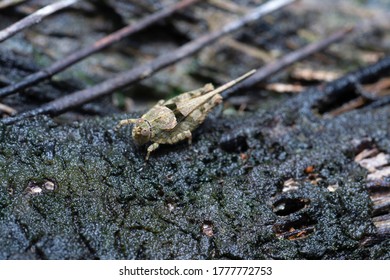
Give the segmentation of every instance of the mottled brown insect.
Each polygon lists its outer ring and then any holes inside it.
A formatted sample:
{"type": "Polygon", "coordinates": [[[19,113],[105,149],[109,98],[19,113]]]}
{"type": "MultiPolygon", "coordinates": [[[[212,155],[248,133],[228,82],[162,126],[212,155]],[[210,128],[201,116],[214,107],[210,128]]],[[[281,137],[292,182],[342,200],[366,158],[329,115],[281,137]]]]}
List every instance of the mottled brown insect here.
{"type": "Polygon", "coordinates": [[[116,130],[123,126],[130,124],[135,124],[132,132],[132,136],[136,144],[140,145],[153,142],[147,149],[146,161],[149,159],[150,153],[158,148],[160,144],[174,144],[187,138],[190,144],[192,140],[191,132],[199,126],[203,122],[210,111],[218,104],[222,103],[222,97],[220,93],[229,88],[253,74],[256,70],[252,70],[242,76],[223,85],[215,90],[212,84],[207,84],[203,87],[192,91],[183,93],[167,101],[161,100],[139,119],[125,119],[120,121],[116,128],[116,130]]]}

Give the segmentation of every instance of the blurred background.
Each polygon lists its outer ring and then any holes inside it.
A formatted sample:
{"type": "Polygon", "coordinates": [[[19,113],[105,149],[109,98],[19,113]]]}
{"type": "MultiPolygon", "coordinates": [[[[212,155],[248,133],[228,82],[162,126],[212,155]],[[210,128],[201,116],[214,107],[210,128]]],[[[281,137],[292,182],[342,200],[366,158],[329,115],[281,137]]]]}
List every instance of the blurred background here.
{"type": "MultiPolygon", "coordinates": [[[[65,119],[79,119],[87,115],[106,115],[111,113],[141,111],[150,106],[157,100],[199,87],[208,82],[221,84],[253,68],[259,68],[289,53],[345,27],[356,26],[355,32],[341,42],[334,44],[324,51],[315,54],[274,75],[265,83],[258,84],[248,92],[238,93],[225,104],[225,113],[243,112],[280,101],[302,91],[307,87],[335,79],[350,71],[375,62],[390,51],[390,28],[388,21],[390,14],[390,2],[385,0],[362,0],[330,1],[302,0],[264,17],[230,35],[225,36],[196,53],[158,72],[151,77],[114,93],[86,107],[83,112],[74,111],[66,115],[65,119]]],[[[125,71],[146,63],[161,55],[170,53],[180,46],[208,32],[219,30],[265,2],[261,0],[200,1],[135,34],[128,37],[66,69],[53,77],[50,85],[46,82],[29,88],[18,94],[0,100],[5,107],[1,112],[4,117],[29,109],[68,93],[92,86],[125,71]]],[[[126,1],[102,0],[98,1],[80,1],[49,16],[36,25],[31,26],[5,41],[1,42],[0,55],[0,86],[10,85],[82,48],[88,47],[101,38],[131,23],[135,23],[146,16],[178,2],[171,0],[126,1]]],[[[44,7],[54,2],[42,0],[8,0],[0,2],[0,30],[44,7]]]]}

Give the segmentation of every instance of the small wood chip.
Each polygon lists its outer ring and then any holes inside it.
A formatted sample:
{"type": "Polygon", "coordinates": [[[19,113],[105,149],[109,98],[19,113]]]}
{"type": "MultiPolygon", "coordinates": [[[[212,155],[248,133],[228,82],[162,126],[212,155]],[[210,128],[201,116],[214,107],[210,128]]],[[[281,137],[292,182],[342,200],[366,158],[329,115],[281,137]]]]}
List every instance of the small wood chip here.
{"type": "Polygon", "coordinates": [[[331,111],[326,114],[328,116],[334,117],[361,107],[366,104],[367,100],[363,97],[360,96],[356,98],[342,105],[342,106],[331,111]]]}
{"type": "Polygon", "coordinates": [[[297,68],[296,70],[295,68],[291,74],[292,78],[300,80],[311,81],[332,81],[340,77],[341,73],[336,72],[332,71],[317,70],[306,68],[297,68]]]}
{"type": "Polygon", "coordinates": [[[370,149],[365,149],[357,155],[356,155],[354,160],[359,163],[362,160],[366,158],[374,156],[378,154],[379,153],[378,149],[374,148],[370,149]]]}
{"type": "Polygon", "coordinates": [[[383,179],[385,177],[386,177],[390,176],[390,166],[389,166],[382,169],[381,169],[369,174],[367,177],[368,180],[371,181],[383,179]]]}
{"type": "Polygon", "coordinates": [[[277,83],[272,83],[274,84],[270,84],[266,85],[266,89],[269,90],[281,93],[286,93],[290,92],[297,93],[302,92],[305,88],[304,86],[300,85],[289,84],[277,83]]]}
{"type": "Polygon", "coordinates": [[[359,160],[359,165],[360,165],[371,172],[376,172],[378,168],[382,167],[388,164],[390,160],[390,156],[386,154],[382,153],[380,153],[374,157],[363,159],[360,162],[359,160]]]}
{"type": "Polygon", "coordinates": [[[17,111],[11,107],[4,104],[0,103],[0,112],[3,112],[7,114],[8,115],[13,115],[17,113],[17,111]]]}

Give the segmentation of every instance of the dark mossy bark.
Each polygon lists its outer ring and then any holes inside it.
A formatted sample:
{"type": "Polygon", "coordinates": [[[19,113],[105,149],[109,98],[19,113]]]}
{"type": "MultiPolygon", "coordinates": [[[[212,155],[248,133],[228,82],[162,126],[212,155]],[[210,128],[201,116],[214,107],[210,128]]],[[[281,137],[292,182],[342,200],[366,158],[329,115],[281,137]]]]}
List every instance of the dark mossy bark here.
{"type": "MultiPolygon", "coordinates": [[[[376,236],[377,230],[372,221],[372,205],[366,186],[367,171],[354,162],[354,157],[365,140],[386,153],[390,153],[390,106],[352,111],[333,118],[327,118],[318,113],[318,106],[324,112],[332,99],[327,93],[331,87],[321,90],[316,88],[291,99],[272,110],[231,117],[211,115],[194,134],[194,140],[191,146],[186,143],[161,147],[145,162],[145,147],[136,147],[130,136],[130,127],[114,133],[113,128],[124,115],[86,120],[62,125],[48,117],[41,117],[20,122],[13,126],[0,126],[0,259],[263,259],[390,259],[389,239],[380,239],[368,245],[363,241],[376,236]],[[291,178],[295,185],[287,191],[285,182],[291,178]]],[[[332,84],[333,89],[348,90],[344,81],[332,84]]]]}

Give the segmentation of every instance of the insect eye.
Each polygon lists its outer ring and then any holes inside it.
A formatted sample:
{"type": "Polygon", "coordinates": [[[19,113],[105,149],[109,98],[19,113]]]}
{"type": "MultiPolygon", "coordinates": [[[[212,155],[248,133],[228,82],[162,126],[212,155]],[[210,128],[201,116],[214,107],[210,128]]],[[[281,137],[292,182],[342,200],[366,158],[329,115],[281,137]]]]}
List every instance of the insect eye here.
{"type": "Polygon", "coordinates": [[[149,130],[145,129],[142,129],[141,134],[144,136],[149,136],[149,130]]]}

